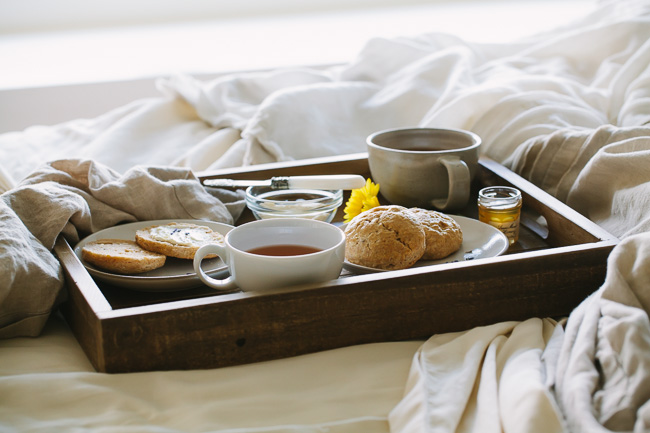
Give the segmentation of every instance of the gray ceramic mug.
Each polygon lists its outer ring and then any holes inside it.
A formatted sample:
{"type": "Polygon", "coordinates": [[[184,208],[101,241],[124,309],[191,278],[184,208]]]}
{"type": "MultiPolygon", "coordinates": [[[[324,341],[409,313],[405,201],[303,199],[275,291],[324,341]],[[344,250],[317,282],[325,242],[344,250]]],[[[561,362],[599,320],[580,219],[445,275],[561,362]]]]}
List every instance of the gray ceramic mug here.
{"type": "Polygon", "coordinates": [[[469,131],[450,129],[424,128],[405,128],[387,130],[374,133],[367,138],[368,157],[372,180],[380,185],[380,193],[389,202],[407,207],[417,207],[447,211],[459,210],[465,207],[468,202],[471,182],[478,168],[479,149],[481,140],[479,136],[469,131]]]}

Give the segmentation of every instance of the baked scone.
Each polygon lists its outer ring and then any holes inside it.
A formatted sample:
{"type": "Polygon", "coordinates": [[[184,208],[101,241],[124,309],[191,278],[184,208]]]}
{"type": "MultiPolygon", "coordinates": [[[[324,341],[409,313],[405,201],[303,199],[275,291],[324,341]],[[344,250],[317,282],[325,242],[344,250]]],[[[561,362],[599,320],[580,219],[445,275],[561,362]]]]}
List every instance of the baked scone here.
{"type": "MultiPolygon", "coordinates": [[[[224,237],[219,233],[212,230],[208,227],[189,223],[169,223],[169,224],[153,226],[136,231],[135,238],[136,243],[147,250],[173,257],[184,259],[193,259],[196,252],[201,246],[210,243],[224,243],[224,237]]],[[[216,257],[216,255],[209,255],[205,258],[216,257]]]]}
{"type": "Polygon", "coordinates": [[[153,270],[162,267],[166,261],[166,256],[161,254],[145,250],[135,242],[130,240],[112,239],[103,239],[87,243],[82,249],[82,258],[87,262],[97,267],[114,273],[125,274],[137,274],[153,270]]]}
{"type": "Polygon", "coordinates": [[[418,208],[411,208],[410,210],[424,227],[426,239],[426,248],[422,258],[424,260],[435,260],[444,258],[459,250],[463,241],[463,235],[460,225],[451,217],[443,213],[431,210],[427,210],[418,208]]]}
{"type": "Polygon", "coordinates": [[[387,270],[405,269],[416,263],[422,256],[425,250],[425,235],[423,227],[409,210],[401,206],[390,205],[376,207],[362,213],[352,219],[345,229],[346,237],[346,259],[351,263],[373,268],[387,270]]]}

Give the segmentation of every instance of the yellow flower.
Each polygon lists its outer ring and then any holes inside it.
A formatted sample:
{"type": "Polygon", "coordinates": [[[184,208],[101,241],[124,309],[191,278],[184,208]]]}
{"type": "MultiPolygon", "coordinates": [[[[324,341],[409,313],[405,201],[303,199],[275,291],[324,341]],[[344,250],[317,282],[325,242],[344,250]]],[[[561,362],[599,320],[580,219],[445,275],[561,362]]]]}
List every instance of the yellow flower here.
{"type": "Polygon", "coordinates": [[[378,195],[380,186],[379,184],[375,184],[368,178],[364,187],[352,190],[350,198],[346,203],[346,207],[344,209],[344,222],[349,223],[353,218],[361,213],[379,205],[378,195]]]}

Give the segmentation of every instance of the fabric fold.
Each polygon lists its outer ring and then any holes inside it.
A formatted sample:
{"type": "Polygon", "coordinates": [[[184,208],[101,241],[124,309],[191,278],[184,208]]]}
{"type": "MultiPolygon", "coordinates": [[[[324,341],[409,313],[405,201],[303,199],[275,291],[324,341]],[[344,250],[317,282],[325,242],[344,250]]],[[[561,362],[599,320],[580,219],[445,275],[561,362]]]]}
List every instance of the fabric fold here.
{"type": "Polygon", "coordinates": [[[389,414],[390,432],[499,432],[506,431],[547,432],[564,432],[562,415],[555,401],[551,388],[553,366],[557,359],[557,341],[561,341],[563,335],[560,324],[550,319],[532,319],[522,322],[503,322],[458,333],[435,335],[425,342],[415,355],[407,383],[404,398],[389,414]]]}
{"type": "Polygon", "coordinates": [[[615,431],[646,432],[650,424],[650,321],[648,317],[650,299],[650,231],[642,234],[629,237],[618,245],[609,257],[607,277],[602,288],[581,304],[568,319],[565,338],[558,361],[555,391],[559,403],[571,431],[575,433],[588,432],[593,433],[615,431]]]}
{"type": "Polygon", "coordinates": [[[54,310],[64,295],[62,269],[51,251],[58,236],[63,234],[73,246],[83,236],[121,223],[159,219],[187,219],[208,220],[232,224],[244,209],[243,194],[224,191],[208,192],[188,168],[134,167],[123,175],[101,164],[87,160],[58,160],[45,165],[37,170],[17,187],[1,195],[0,218],[4,224],[0,238],[0,270],[4,278],[0,285],[0,337],[35,336],[39,334],[50,312],[54,310]]]}

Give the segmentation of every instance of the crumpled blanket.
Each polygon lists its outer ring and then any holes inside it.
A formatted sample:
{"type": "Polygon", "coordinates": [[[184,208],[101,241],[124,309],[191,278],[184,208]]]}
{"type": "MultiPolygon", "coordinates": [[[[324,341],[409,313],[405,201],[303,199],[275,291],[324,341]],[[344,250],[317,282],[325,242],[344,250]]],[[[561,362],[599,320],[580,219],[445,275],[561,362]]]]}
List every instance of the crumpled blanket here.
{"type": "Polygon", "coordinates": [[[563,419],[550,388],[554,380],[555,368],[562,340],[562,325],[550,319],[532,318],[524,322],[503,322],[462,332],[437,335],[432,337],[423,344],[415,355],[406,386],[405,397],[391,412],[389,419],[391,432],[497,432],[508,431],[562,433],[563,419]]]}
{"type": "Polygon", "coordinates": [[[609,258],[607,276],[604,285],[573,312],[568,321],[557,366],[557,374],[555,380],[555,391],[570,431],[578,433],[604,433],[610,431],[627,431],[641,433],[650,431],[650,232],[630,237],[617,246],[609,258]]]}
{"type": "Polygon", "coordinates": [[[80,240],[80,236],[122,223],[144,220],[167,219],[186,219],[209,220],[232,224],[245,207],[241,194],[211,188],[209,193],[188,168],[148,167],[136,166],[122,175],[103,165],[89,160],[59,160],[42,166],[15,188],[0,196],[0,219],[2,226],[0,237],[0,273],[3,277],[0,283],[0,338],[38,335],[51,313],[64,298],[62,268],[51,251],[58,236],[63,234],[72,245],[80,240]]]}
{"type": "Polygon", "coordinates": [[[644,433],[650,430],[650,258],[650,232],[629,237],[615,248],[608,261],[608,274],[604,285],[573,312],[565,323],[546,319],[532,318],[523,322],[505,322],[461,332],[433,336],[420,347],[414,358],[403,399],[389,414],[391,432],[544,432],[603,433],[613,431],[644,433]]]}

